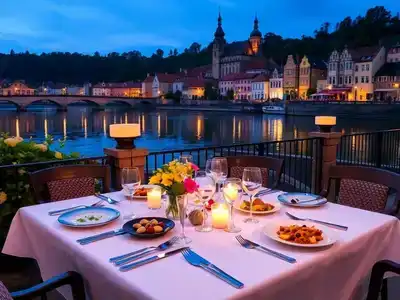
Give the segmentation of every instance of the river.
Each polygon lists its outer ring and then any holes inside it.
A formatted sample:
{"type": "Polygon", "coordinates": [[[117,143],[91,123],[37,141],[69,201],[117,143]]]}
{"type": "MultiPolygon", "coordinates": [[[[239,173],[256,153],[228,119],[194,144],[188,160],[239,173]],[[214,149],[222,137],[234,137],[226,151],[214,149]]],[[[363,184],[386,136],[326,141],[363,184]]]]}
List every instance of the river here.
{"type": "MultiPolygon", "coordinates": [[[[98,156],[103,155],[103,148],[115,146],[115,141],[108,137],[108,129],[110,124],[119,123],[140,123],[142,135],[136,141],[137,147],[147,148],[151,151],[190,148],[214,145],[227,145],[235,143],[253,143],[270,140],[280,140],[296,138],[306,138],[309,132],[315,129],[313,117],[295,117],[272,115],[250,114],[224,112],[180,111],[162,110],[148,111],[128,110],[119,107],[98,111],[94,110],[90,107],[76,106],[70,106],[67,112],[58,112],[54,109],[42,108],[35,111],[21,112],[6,110],[0,110],[0,132],[8,132],[13,136],[20,136],[24,138],[31,138],[38,142],[42,142],[46,135],[52,135],[56,141],[65,137],[67,141],[62,151],[67,153],[78,152],[84,156],[98,156]]],[[[345,133],[363,132],[394,128],[400,123],[395,119],[386,119],[382,120],[343,118],[337,120],[336,130],[345,133]]],[[[59,150],[59,143],[55,142],[54,148],[59,150]]]]}

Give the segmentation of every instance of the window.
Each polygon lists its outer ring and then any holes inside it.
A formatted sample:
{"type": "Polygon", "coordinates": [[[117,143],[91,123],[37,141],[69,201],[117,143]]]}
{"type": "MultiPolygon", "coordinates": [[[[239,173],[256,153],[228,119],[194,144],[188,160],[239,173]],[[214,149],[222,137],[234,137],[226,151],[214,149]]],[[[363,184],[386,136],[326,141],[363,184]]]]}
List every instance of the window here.
{"type": "Polygon", "coordinates": [[[344,80],[345,78],[345,84],[349,83],[348,82],[348,76],[345,76],[344,80]]]}
{"type": "Polygon", "coordinates": [[[368,64],[366,64],[366,71],[370,71],[369,70],[370,65],[368,64]]]}
{"type": "Polygon", "coordinates": [[[358,72],[359,69],[357,64],[355,67],[355,72],[358,72]]]}
{"type": "Polygon", "coordinates": [[[332,78],[332,84],[335,85],[336,84],[335,80],[336,81],[335,79],[337,78],[333,77],[332,78]]]}
{"type": "Polygon", "coordinates": [[[357,85],[358,81],[358,76],[355,76],[355,82],[357,85]]]}
{"type": "Polygon", "coordinates": [[[348,81],[349,84],[352,84],[352,76],[349,76],[348,81]]]}
{"type": "Polygon", "coordinates": [[[361,71],[365,71],[365,65],[363,63],[361,66],[361,71]]]}
{"type": "Polygon", "coordinates": [[[340,63],[340,70],[343,70],[344,66],[344,64],[342,63],[340,63]]]}
{"type": "Polygon", "coordinates": [[[353,67],[353,63],[351,62],[349,62],[349,69],[351,70],[353,67]]]}
{"type": "Polygon", "coordinates": [[[366,76],[365,79],[365,83],[369,83],[369,76],[366,76]]]}
{"type": "Polygon", "coordinates": [[[343,83],[343,78],[341,75],[339,78],[339,84],[342,85],[343,83]]]}
{"type": "Polygon", "coordinates": [[[365,81],[364,76],[361,76],[361,83],[364,83],[365,81]]]}

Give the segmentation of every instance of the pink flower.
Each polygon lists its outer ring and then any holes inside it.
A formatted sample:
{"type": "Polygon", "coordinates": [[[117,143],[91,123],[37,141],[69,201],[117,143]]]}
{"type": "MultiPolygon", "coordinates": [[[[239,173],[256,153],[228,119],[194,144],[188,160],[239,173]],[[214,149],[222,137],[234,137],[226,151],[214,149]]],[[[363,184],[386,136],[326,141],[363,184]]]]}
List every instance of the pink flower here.
{"type": "Polygon", "coordinates": [[[192,179],[190,178],[186,178],[184,181],[184,186],[187,193],[192,193],[196,191],[198,187],[197,183],[192,179]]]}
{"type": "Polygon", "coordinates": [[[189,163],[189,164],[192,170],[193,169],[196,173],[199,169],[200,168],[196,165],[192,163],[189,163]]]}

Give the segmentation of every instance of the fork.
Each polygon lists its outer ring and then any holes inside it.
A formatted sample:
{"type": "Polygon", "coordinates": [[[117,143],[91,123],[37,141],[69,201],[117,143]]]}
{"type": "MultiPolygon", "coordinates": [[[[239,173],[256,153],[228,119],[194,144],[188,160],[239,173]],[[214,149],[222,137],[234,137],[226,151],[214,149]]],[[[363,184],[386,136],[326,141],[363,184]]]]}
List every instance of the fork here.
{"type": "Polygon", "coordinates": [[[327,222],[318,220],[316,220],[308,218],[300,218],[293,215],[288,212],[286,212],[286,215],[290,217],[292,219],[302,221],[309,221],[321,224],[332,227],[343,230],[347,231],[349,227],[341,225],[327,222]]]}
{"type": "Polygon", "coordinates": [[[269,254],[281,259],[290,263],[296,263],[296,259],[278,252],[267,248],[251,241],[243,238],[241,235],[237,235],[239,236],[236,236],[237,241],[244,247],[248,249],[256,249],[261,250],[269,254]]]}
{"type": "Polygon", "coordinates": [[[93,204],[88,206],[89,205],[80,205],[64,209],[51,211],[47,213],[51,216],[59,215],[65,212],[71,211],[76,209],[83,208],[97,207],[101,207],[105,206],[101,204],[102,202],[102,200],[93,204]]]}
{"type": "Polygon", "coordinates": [[[175,236],[174,237],[167,241],[157,246],[147,247],[127,254],[111,258],[110,257],[110,262],[117,266],[120,266],[136,260],[149,254],[158,251],[163,251],[167,249],[173,245],[178,239],[178,238],[179,237],[175,236]]]}
{"type": "Polygon", "coordinates": [[[185,249],[180,253],[182,253],[186,261],[190,263],[191,265],[195,266],[200,267],[226,282],[234,287],[239,289],[243,287],[245,285],[244,284],[223,271],[207,261],[189,249],[185,249]]]}
{"type": "Polygon", "coordinates": [[[113,199],[107,196],[103,195],[99,193],[97,193],[94,195],[98,198],[108,202],[110,204],[117,204],[120,202],[118,201],[113,199]]]}

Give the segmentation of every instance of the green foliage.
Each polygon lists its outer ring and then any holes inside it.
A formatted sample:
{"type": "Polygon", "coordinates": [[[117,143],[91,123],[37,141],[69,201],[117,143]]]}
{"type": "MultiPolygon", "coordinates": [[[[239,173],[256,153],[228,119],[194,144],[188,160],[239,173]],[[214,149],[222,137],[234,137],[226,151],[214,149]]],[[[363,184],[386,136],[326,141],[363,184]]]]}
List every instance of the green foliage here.
{"type": "Polygon", "coordinates": [[[317,93],[317,92],[316,88],[309,88],[307,91],[307,97],[309,97],[313,94],[317,93]]]}
{"type": "Polygon", "coordinates": [[[233,100],[234,98],[234,91],[231,89],[229,89],[226,94],[227,99],[229,100],[233,100]]]}
{"type": "Polygon", "coordinates": [[[208,100],[217,100],[219,96],[218,89],[218,85],[217,87],[216,83],[210,82],[206,82],[204,92],[204,98],[208,100]]]}

